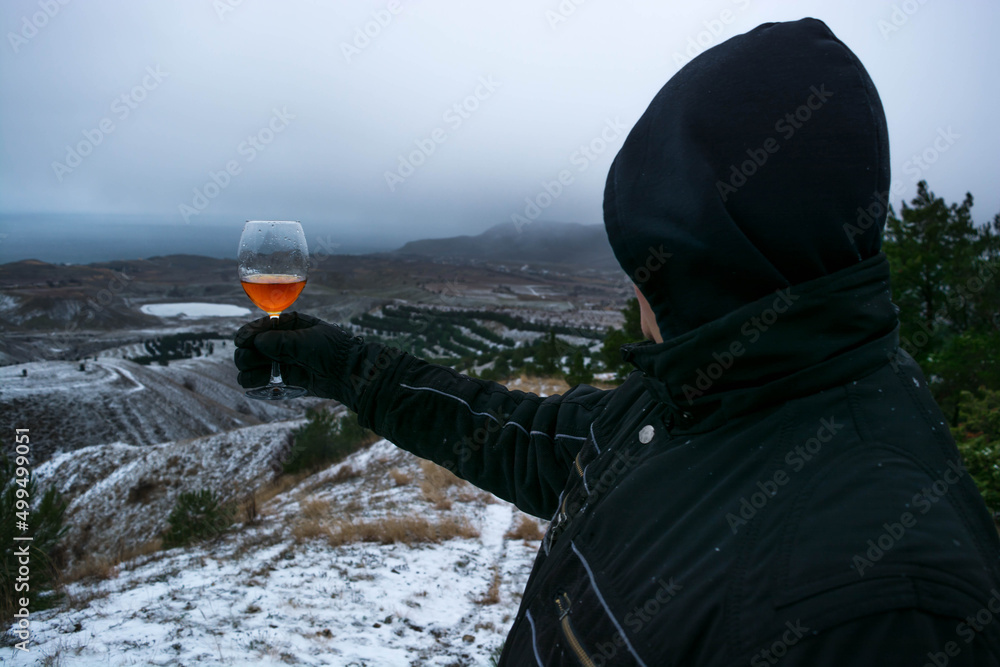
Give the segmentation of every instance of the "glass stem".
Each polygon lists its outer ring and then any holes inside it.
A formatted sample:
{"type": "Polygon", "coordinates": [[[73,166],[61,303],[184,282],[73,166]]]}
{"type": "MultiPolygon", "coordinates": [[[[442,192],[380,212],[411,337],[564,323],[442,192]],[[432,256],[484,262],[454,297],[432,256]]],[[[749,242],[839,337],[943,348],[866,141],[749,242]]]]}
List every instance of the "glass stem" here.
{"type": "MultiPolygon", "coordinates": [[[[283,380],[281,376],[279,364],[277,361],[272,361],[271,375],[269,384],[272,386],[277,385],[283,385],[283,380]]],[[[273,330],[277,327],[278,315],[270,315],[270,319],[273,330]]]]}

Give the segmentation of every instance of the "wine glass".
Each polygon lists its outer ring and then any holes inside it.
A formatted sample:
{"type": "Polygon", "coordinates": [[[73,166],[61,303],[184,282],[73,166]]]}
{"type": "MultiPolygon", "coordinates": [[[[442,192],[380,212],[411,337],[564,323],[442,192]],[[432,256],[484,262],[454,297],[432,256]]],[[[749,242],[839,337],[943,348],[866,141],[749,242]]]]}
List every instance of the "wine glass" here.
{"type": "MultiPolygon", "coordinates": [[[[303,289],[307,280],[308,249],[303,231],[298,221],[247,221],[243,229],[239,244],[238,261],[241,285],[252,302],[269,315],[273,327],[281,312],[293,304],[303,289]]],[[[304,388],[285,385],[281,377],[279,364],[273,361],[269,385],[245,391],[248,397],[265,400],[280,400],[298,397],[308,393],[304,388]]]]}

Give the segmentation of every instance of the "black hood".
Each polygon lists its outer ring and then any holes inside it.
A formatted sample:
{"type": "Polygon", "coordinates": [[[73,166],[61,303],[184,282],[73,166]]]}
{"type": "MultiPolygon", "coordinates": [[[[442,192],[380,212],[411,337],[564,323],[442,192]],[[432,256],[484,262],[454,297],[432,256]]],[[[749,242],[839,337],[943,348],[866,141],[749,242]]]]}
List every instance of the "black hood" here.
{"type": "Polygon", "coordinates": [[[701,53],[666,83],[630,133],[610,169],[605,190],[604,215],[609,241],[619,262],[649,301],[665,341],[683,334],[776,291],[843,270],[879,253],[884,206],[877,212],[877,224],[844,230],[858,219],[859,210],[882,205],[890,176],[886,121],[878,93],[859,59],[819,20],[808,18],[793,22],[765,24],[701,53]]]}

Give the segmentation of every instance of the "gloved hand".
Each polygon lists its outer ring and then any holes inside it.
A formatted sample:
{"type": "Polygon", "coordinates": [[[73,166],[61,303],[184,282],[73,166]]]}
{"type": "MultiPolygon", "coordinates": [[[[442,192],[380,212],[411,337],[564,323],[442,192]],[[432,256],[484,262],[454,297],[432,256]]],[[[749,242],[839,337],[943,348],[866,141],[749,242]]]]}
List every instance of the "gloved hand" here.
{"type": "Polygon", "coordinates": [[[304,387],[310,395],[337,400],[356,412],[364,388],[373,375],[369,370],[366,374],[365,361],[377,345],[364,343],[362,337],[354,336],[338,325],[327,323],[312,316],[291,312],[281,314],[275,324],[267,316],[249,323],[240,328],[234,339],[237,348],[234,354],[235,365],[239,369],[238,382],[245,388],[262,386],[268,383],[272,361],[280,362],[282,379],[287,385],[304,387]]]}

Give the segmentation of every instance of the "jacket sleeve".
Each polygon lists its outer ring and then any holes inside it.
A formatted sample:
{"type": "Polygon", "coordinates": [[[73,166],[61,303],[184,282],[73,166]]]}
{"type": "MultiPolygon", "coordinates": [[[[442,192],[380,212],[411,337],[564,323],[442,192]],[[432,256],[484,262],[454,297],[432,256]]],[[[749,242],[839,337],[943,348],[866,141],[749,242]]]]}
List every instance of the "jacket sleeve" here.
{"type": "Polygon", "coordinates": [[[363,392],[358,408],[359,423],[413,454],[434,461],[460,477],[535,516],[549,520],[558,508],[559,496],[565,486],[574,459],[586,439],[592,422],[614,390],[602,390],[586,385],[576,385],[563,394],[543,398],[531,393],[508,389],[499,383],[468,377],[448,368],[433,364],[403,352],[375,375],[363,392]]]}

